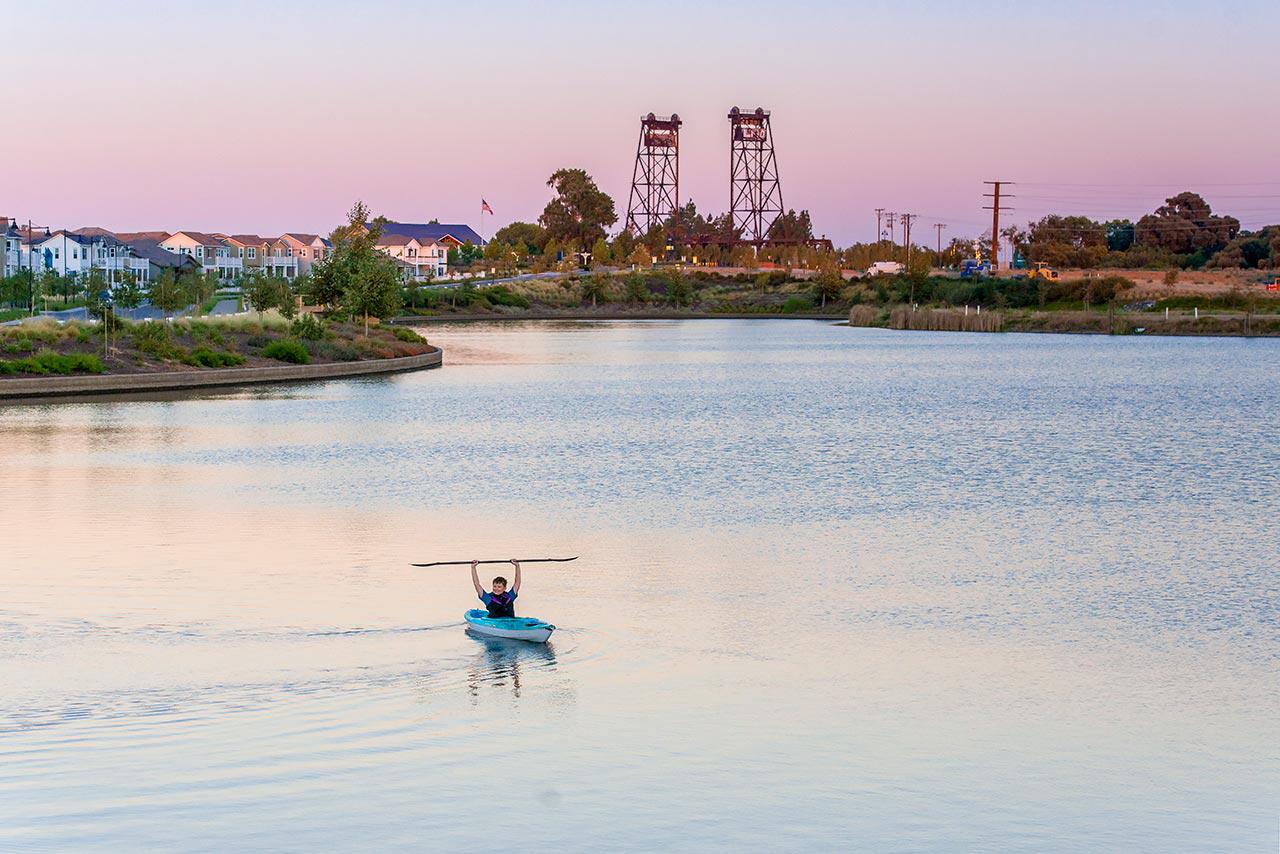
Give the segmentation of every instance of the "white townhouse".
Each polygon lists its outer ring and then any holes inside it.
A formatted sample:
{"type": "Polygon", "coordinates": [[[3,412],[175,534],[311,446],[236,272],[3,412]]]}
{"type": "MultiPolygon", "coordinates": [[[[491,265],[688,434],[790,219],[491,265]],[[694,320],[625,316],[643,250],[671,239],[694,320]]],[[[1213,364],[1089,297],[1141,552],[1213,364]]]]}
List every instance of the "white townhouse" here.
{"type": "Polygon", "coordinates": [[[483,246],[484,242],[474,230],[463,224],[446,224],[435,222],[422,224],[389,221],[382,224],[380,236],[375,247],[394,258],[404,271],[406,277],[418,281],[436,276],[448,275],[448,251],[468,243],[477,246],[483,246]]]}
{"type": "Polygon", "coordinates": [[[95,229],[88,234],[61,229],[33,239],[29,256],[34,258],[33,269],[38,270],[50,270],[62,276],[84,277],[96,271],[101,273],[105,281],[112,284],[123,281],[126,272],[143,279],[146,265],[134,257],[128,246],[112,235],[95,229]]]}
{"type": "Polygon", "coordinates": [[[446,275],[448,268],[447,262],[449,245],[435,240],[423,239],[397,234],[384,234],[378,238],[375,248],[396,260],[405,278],[412,281],[421,281],[446,275]]]}
{"type": "Polygon", "coordinates": [[[228,279],[240,278],[243,271],[243,260],[238,247],[229,242],[224,236],[188,230],[175,232],[160,242],[160,246],[170,252],[188,255],[196,259],[199,263],[203,272],[216,274],[219,278],[228,279]]]}
{"type": "Polygon", "coordinates": [[[22,236],[12,218],[0,217],[0,240],[3,240],[3,246],[0,246],[0,275],[6,277],[15,275],[19,272],[22,258],[22,236]]]}

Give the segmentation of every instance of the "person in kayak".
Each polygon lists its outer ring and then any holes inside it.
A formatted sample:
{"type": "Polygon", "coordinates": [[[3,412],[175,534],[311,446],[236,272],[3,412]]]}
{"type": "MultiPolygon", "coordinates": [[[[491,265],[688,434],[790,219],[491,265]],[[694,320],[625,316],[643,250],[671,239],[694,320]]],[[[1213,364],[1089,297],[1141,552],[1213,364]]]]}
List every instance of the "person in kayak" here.
{"type": "Polygon", "coordinates": [[[480,583],[477,571],[478,561],[473,560],[471,564],[471,572],[474,587],[479,598],[487,606],[489,617],[502,617],[515,618],[514,603],[518,595],[521,583],[521,569],[518,561],[511,558],[510,563],[515,567],[513,583],[509,591],[506,577],[499,576],[494,578],[492,584],[492,592],[485,591],[480,583]]]}

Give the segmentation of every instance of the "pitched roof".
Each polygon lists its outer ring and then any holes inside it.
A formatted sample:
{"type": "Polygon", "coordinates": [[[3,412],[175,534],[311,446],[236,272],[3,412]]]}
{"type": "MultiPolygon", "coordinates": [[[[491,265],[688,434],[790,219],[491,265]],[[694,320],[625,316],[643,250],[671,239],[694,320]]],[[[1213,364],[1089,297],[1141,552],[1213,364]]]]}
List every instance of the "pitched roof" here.
{"type": "Polygon", "coordinates": [[[438,241],[449,236],[460,243],[468,242],[478,246],[483,245],[484,241],[470,226],[463,224],[450,224],[432,223],[424,224],[385,222],[382,228],[382,235],[399,235],[416,238],[420,241],[438,241]]]}
{"type": "Polygon", "coordinates": [[[307,233],[285,233],[282,237],[287,237],[299,242],[300,243],[308,246],[315,242],[319,237],[319,235],[307,233]]]}
{"type": "Polygon", "coordinates": [[[116,233],[116,237],[123,242],[128,243],[139,240],[153,241],[157,243],[162,242],[170,237],[171,233],[164,231],[141,231],[139,232],[124,232],[116,233]]]}
{"type": "Polygon", "coordinates": [[[186,230],[181,230],[170,235],[168,239],[180,234],[184,235],[204,246],[218,246],[222,245],[221,240],[216,236],[201,232],[186,230]]]}
{"type": "Polygon", "coordinates": [[[138,239],[127,244],[134,254],[149,261],[159,267],[170,267],[177,268],[185,266],[198,266],[197,262],[189,255],[173,253],[163,249],[157,241],[146,239],[138,239]]]}
{"type": "Polygon", "coordinates": [[[116,237],[115,233],[105,228],[93,226],[94,227],[84,227],[71,230],[70,233],[82,235],[90,237],[105,236],[116,237]]]}
{"type": "Polygon", "coordinates": [[[271,242],[269,239],[253,234],[238,234],[234,235],[229,235],[226,240],[246,246],[259,246],[271,242]]]}

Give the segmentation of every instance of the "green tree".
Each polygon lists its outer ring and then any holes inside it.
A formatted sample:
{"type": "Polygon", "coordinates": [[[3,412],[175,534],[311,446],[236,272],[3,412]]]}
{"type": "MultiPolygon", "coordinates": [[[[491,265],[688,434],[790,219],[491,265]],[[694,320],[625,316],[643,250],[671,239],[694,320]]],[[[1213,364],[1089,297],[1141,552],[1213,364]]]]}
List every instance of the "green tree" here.
{"type": "Polygon", "coordinates": [[[846,284],[839,267],[827,262],[815,278],[814,286],[816,295],[819,297],[822,308],[826,306],[828,299],[839,299],[843,292],[846,284]]]}
{"type": "Polygon", "coordinates": [[[666,300],[673,306],[677,307],[691,305],[693,293],[689,280],[684,275],[673,271],[667,275],[666,292],[666,300]]]}
{"type": "Polygon", "coordinates": [[[1170,198],[1153,213],[1143,216],[1136,225],[1135,244],[1151,246],[1182,254],[1201,252],[1209,254],[1223,247],[1240,232],[1240,223],[1235,217],[1213,215],[1209,204],[1199,194],[1184,192],[1170,198]]]}
{"type": "Polygon", "coordinates": [[[547,243],[547,233],[545,229],[535,223],[521,222],[517,221],[501,228],[492,237],[493,241],[514,245],[518,242],[523,244],[536,254],[540,254],[547,243]]]}
{"type": "Polygon", "coordinates": [[[612,261],[609,244],[604,237],[598,237],[594,243],[591,250],[591,263],[592,267],[597,268],[608,265],[612,261]]]}
{"type": "Polygon", "coordinates": [[[627,258],[627,263],[637,268],[647,267],[651,265],[652,256],[647,246],[642,243],[638,243],[627,258]]]}
{"type": "Polygon", "coordinates": [[[381,217],[371,220],[368,208],[358,200],[348,213],[348,223],[332,233],[333,250],[320,262],[312,267],[313,277],[318,281],[323,280],[325,290],[341,294],[338,298],[341,307],[353,315],[363,315],[365,337],[368,333],[370,316],[385,317],[395,312],[400,306],[400,275],[395,260],[375,248],[385,220],[381,217]]]}
{"type": "Polygon", "coordinates": [[[184,282],[176,274],[172,268],[166,268],[159,276],[151,280],[146,291],[147,300],[149,304],[160,310],[166,318],[189,305],[187,290],[184,282]]]}
{"type": "Polygon", "coordinates": [[[119,308],[129,310],[135,309],[142,304],[144,293],[135,275],[130,272],[125,272],[121,280],[112,291],[113,304],[119,308]]]}
{"type": "Polygon", "coordinates": [[[603,299],[607,297],[608,276],[601,274],[584,277],[581,283],[581,294],[584,301],[589,299],[594,308],[597,304],[598,299],[603,299]]]}
{"type": "Polygon", "coordinates": [[[644,275],[637,272],[632,272],[625,277],[624,292],[624,298],[628,303],[641,304],[648,302],[650,295],[644,275]]]}
{"type": "Polygon", "coordinates": [[[606,229],[618,221],[613,199],[598,188],[591,176],[583,169],[563,168],[552,174],[546,183],[556,191],[554,196],[544,209],[539,221],[550,239],[567,244],[576,249],[590,246],[598,238],[606,236],[606,229]]]}

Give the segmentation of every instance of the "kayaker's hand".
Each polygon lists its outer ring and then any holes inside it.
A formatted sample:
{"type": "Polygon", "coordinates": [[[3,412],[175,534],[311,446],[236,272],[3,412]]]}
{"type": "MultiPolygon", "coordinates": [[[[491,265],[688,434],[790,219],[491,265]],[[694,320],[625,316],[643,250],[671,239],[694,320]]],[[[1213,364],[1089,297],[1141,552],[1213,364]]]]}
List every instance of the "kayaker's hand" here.
{"type": "Polygon", "coordinates": [[[519,565],[518,561],[515,559],[509,559],[509,563],[510,563],[514,566],[518,567],[519,565]]]}
{"type": "Polygon", "coordinates": [[[473,571],[477,569],[479,561],[478,560],[474,560],[472,561],[471,562],[471,567],[473,571]]]}

